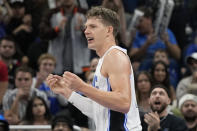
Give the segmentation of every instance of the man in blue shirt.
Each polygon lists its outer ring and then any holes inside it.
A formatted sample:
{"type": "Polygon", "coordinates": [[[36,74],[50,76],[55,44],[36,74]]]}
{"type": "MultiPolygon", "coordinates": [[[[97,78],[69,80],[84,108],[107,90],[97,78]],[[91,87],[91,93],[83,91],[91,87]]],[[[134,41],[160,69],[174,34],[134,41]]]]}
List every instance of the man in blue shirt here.
{"type": "Polygon", "coordinates": [[[137,26],[137,31],[134,42],[133,41],[132,47],[130,51],[130,57],[134,59],[134,58],[141,61],[143,57],[148,58],[152,58],[153,56],[153,55],[157,49],[166,49],[171,57],[175,59],[175,60],[179,60],[181,55],[181,51],[177,44],[177,42],[175,36],[168,28],[167,31],[162,33],[159,37],[155,35],[154,31],[153,22],[153,14],[151,9],[144,7],[138,9],[145,13],[144,14],[140,19],[140,20],[137,26]]]}

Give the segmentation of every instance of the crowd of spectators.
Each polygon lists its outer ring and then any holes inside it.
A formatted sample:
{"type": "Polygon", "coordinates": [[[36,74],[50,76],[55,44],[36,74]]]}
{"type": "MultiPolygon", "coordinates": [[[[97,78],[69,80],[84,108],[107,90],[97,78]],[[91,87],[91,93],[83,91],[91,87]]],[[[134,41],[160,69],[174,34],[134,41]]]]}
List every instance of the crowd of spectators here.
{"type": "Polygon", "coordinates": [[[117,45],[127,49],[134,70],[136,95],[142,123],[143,130],[166,130],[177,129],[177,131],[197,131],[197,14],[197,0],[174,0],[174,6],[168,28],[157,36],[154,31],[154,19],[155,11],[153,7],[155,0],[53,0],[2,0],[0,3],[0,128],[8,130],[8,124],[13,125],[52,125],[52,131],[60,131],[64,128],[68,131],[74,130],[73,125],[79,126],[84,131],[90,131],[95,129],[94,122],[81,113],[78,109],[71,105],[63,96],[53,93],[48,86],[45,81],[47,77],[50,73],[61,75],[66,71],[70,71],[78,75],[85,81],[91,85],[94,77],[94,72],[99,61],[97,55],[92,51],[87,48],[87,42],[83,32],[86,12],[93,6],[103,6],[111,9],[119,13],[121,26],[117,38],[117,45]],[[132,31],[128,29],[134,15],[136,9],[140,10],[143,14],[132,31]]]}

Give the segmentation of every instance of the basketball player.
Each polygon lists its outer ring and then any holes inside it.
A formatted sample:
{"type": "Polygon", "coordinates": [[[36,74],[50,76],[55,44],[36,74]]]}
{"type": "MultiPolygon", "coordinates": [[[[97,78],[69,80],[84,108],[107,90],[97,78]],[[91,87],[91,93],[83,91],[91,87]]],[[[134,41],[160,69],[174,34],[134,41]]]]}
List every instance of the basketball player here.
{"type": "Polygon", "coordinates": [[[56,93],[59,93],[65,96],[68,100],[71,103],[79,109],[85,114],[93,119],[95,123],[96,127],[96,131],[141,131],[141,124],[139,116],[139,112],[137,107],[136,100],[134,84],[134,78],[132,69],[129,58],[126,53],[126,50],[116,46],[115,38],[118,32],[119,24],[119,19],[116,13],[111,10],[101,7],[95,7],[88,11],[87,15],[87,19],[84,32],[87,39],[89,48],[95,50],[100,58],[96,70],[92,86],[82,81],[79,77],[74,74],[70,72],[65,72],[62,77],[55,75],[48,75],[47,82],[52,90],[56,93]],[[82,92],[86,97],[82,96],[75,92],[82,92]]]}

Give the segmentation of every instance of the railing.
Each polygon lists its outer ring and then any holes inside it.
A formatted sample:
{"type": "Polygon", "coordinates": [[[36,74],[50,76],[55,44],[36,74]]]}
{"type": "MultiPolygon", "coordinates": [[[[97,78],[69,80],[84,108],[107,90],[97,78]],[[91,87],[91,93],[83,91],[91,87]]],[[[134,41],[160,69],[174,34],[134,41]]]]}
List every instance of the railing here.
{"type": "MultiPolygon", "coordinates": [[[[51,129],[51,125],[9,125],[9,127],[11,131],[14,130],[28,130],[26,131],[31,130],[47,130],[45,129],[50,130],[51,129]]],[[[80,127],[79,127],[75,125],[73,127],[75,131],[81,131],[80,127]]]]}

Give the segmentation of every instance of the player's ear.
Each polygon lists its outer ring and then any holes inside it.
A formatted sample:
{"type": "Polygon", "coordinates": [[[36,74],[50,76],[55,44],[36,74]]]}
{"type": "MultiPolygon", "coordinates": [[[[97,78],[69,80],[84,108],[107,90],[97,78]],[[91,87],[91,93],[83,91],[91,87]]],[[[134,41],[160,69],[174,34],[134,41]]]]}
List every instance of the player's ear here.
{"type": "Polygon", "coordinates": [[[112,26],[108,26],[108,33],[113,34],[113,27],[112,26]]]}

